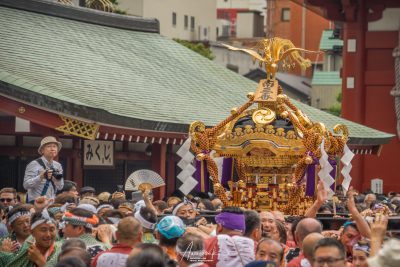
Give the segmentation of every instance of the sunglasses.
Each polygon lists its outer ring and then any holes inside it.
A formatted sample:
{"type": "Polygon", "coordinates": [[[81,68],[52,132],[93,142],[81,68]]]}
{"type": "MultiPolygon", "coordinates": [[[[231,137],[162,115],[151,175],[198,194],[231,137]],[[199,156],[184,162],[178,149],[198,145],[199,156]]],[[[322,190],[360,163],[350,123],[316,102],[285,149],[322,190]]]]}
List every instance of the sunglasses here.
{"type": "Polygon", "coordinates": [[[0,202],[10,202],[14,200],[15,199],[9,198],[2,198],[1,197],[0,202]]]}

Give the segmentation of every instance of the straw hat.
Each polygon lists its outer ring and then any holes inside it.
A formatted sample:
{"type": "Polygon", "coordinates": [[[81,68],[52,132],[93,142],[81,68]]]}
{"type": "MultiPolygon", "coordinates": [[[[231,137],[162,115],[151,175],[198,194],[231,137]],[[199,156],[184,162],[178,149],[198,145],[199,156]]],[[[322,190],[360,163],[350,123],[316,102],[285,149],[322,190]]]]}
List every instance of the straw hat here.
{"type": "Polygon", "coordinates": [[[47,136],[42,139],[40,145],[38,149],[38,152],[41,156],[42,154],[42,152],[41,151],[44,146],[51,143],[55,143],[57,146],[59,151],[61,150],[62,146],[61,142],[57,141],[57,139],[55,137],[51,136],[47,136]]]}

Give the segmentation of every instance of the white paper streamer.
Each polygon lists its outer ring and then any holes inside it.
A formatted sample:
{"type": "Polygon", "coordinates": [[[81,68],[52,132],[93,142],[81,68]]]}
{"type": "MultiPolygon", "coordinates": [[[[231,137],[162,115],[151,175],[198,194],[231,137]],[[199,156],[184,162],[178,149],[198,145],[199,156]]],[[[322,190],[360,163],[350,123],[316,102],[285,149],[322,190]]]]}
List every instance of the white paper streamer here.
{"type": "Polygon", "coordinates": [[[182,159],[178,162],[177,166],[182,169],[184,169],[188,164],[189,166],[190,162],[186,162],[186,161],[182,159]]]}
{"type": "Polygon", "coordinates": [[[196,169],[193,165],[189,164],[182,170],[188,172],[191,176],[196,170],[196,169]]]}
{"type": "Polygon", "coordinates": [[[182,158],[177,165],[183,170],[177,175],[177,178],[183,183],[180,187],[179,190],[185,195],[187,195],[197,184],[198,183],[192,176],[196,169],[192,164],[193,161],[195,157],[190,151],[191,141],[191,137],[189,137],[182,145],[178,150],[176,154],[180,156],[182,158]]]}
{"type": "Polygon", "coordinates": [[[350,172],[352,168],[351,160],[353,159],[354,155],[354,153],[348,148],[347,143],[344,148],[344,153],[341,159],[341,161],[344,166],[342,169],[341,174],[342,174],[344,178],[342,184],[343,189],[344,187],[345,192],[347,192],[349,188],[352,178],[350,175],[350,172]]]}
{"type": "Polygon", "coordinates": [[[192,177],[187,177],[185,181],[179,188],[180,191],[185,195],[189,194],[192,189],[198,184],[197,180],[192,177]]]}
{"type": "Polygon", "coordinates": [[[321,143],[320,149],[321,151],[321,158],[319,159],[319,163],[321,167],[321,169],[318,173],[319,178],[322,180],[325,189],[328,193],[329,198],[331,198],[334,194],[334,192],[330,187],[335,181],[330,174],[330,173],[333,169],[333,168],[329,162],[327,153],[326,152],[324,148],[324,142],[325,144],[324,138],[321,143]]]}
{"type": "Polygon", "coordinates": [[[182,145],[175,154],[179,155],[182,159],[190,149],[191,141],[191,137],[189,137],[182,145]]]}

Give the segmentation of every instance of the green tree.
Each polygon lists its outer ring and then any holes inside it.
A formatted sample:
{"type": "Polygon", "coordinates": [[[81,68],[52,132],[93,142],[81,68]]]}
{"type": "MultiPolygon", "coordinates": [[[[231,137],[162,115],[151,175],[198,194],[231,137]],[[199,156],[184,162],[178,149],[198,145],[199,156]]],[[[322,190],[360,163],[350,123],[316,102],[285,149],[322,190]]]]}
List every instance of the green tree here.
{"type": "Polygon", "coordinates": [[[121,14],[123,15],[127,15],[127,12],[124,10],[120,9],[118,5],[119,5],[119,2],[116,0],[110,0],[111,4],[112,2],[114,6],[114,10],[113,13],[121,14]]]}
{"type": "Polygon", "coordinates": [[[339,116],[341,115],[341,108],[342,96],[342,92],[341,92],[337,95],[336,99],[336,103],[334,104],[326,110],[328,112],[334,115],[339,116]]]}
{"type": "Polygon", "coordinates": [[[177,39],[173,39],[173,40],[182,45],[205,57],[211,60],[215,58],[214,57],[211,50],[208,48],[202,43],[193,43],[189,41],[177,39]]]}

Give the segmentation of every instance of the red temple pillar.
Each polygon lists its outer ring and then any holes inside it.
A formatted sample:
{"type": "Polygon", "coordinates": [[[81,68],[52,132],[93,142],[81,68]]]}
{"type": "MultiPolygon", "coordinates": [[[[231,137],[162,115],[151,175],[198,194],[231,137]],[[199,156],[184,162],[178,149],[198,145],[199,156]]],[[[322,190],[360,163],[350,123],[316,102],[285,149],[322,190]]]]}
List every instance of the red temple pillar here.
{"type": "Polygon", "coordinates": [[[168,171],[166,185],[167,183],[167,196],[173,195],[172,194],[175,189],[175,181],[176,177],[175,168],[175,156],[172,152],[172,149],[173,145],[169,143],[167,151],[169,151],[168,156],[167,154],[168,160],[167,162],[168,166],[168,171]]]}
{"type": "MultiPolygon", "coordinates": [[[[162,143],[164,144],[152,144],[151,166],[152,170],[158,173],[165,181],[166,175],[166,144],[162,143]]],[[[154,190],[154,199],[157,200],[163,199],[165,196],[165,185],[164,187],[158,188],[154,190]]]]}
{"type": "Polygon", "coordinates": [[[80,139],[76,138],[73,138],[73,151],[78,153],[73,153],[74,156],[72,162],[73,167],[72,168],[72,180],[77,183],[78,191],[83,185],[83,172],[82,168],[81,151],[81,147],[80,143],[81,143],[80,139]]]}

